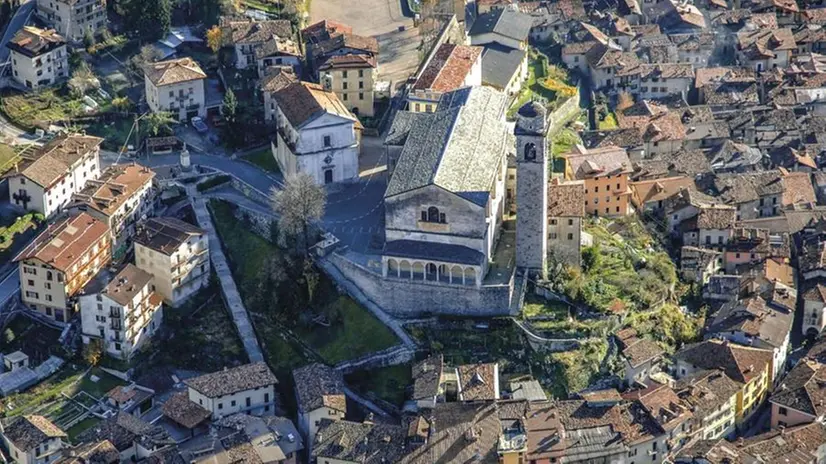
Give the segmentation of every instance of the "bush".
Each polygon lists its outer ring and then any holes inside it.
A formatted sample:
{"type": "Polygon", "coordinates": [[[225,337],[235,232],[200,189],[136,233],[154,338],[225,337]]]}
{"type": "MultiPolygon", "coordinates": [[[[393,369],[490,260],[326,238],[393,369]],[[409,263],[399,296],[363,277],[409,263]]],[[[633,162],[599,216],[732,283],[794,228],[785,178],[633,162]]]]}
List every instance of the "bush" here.
{"type": "Polygon", "coordinates": [[[202,192],[217,186],[225,183],[230,182],[231,178],[229,175],[218,175],[200,183],[196,187],[197,191],[202,192]]]}

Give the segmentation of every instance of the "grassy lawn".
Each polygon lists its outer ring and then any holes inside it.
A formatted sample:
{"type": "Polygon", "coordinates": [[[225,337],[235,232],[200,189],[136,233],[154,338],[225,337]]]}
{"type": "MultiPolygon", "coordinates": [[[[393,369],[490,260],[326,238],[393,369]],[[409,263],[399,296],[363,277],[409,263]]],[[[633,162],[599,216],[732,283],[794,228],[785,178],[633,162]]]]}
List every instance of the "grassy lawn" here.
{"type": "Polygon", "coordinates": [[[381,399],[395,405],[401,407],[405,399],[405,393],[407,386],[411,384],[411,366],[408,364],[404,364],[365,371],[360,371],[347,375],[345,379],[347,383],[354,386],[359,391],[364,393],[371,392],[381,399]]]}
{"type": "Polygon", "coordinates": [[[246,6],[250,8],[264,11],[268,13],[275,14],[281,14],[281,9],[277,3],[269,0],[242,0],[241,3],[246,6]]]}
{"type": "Polygon", "coordinates": [[[242,157],[246,160],[258,166],[266,171],[279,174],[280,170],[270,147],[266,147],[242,157]]]}
{"type": "MultiPolygon", "coordinates": [[[[108,122],[98,121],[85,127],[86,133],[104,138],[102,145],[105,149],[116,152],[120,151],[126,141],[132,127],[134,120],[123,118],[108,122]]],[[[134,132],[130,139],[131,144],[135,146],[136,139],[134,132]]]]}
{"type": "Polygon", "coordinates": [[[225,367],[232,367],[247,363],[248,359],[233,321],[223,302],[217,282],[211,282],[210,286],[180,308],[166,308],[164,313],[165,325],[174,332],[171,338],[159,342],[158,354],[162,363],[181,368],[195,368],[200,371],[207,372],[219,371],[225,367]]]}
{"type": "Polygon", "coordinates": [[[551,64],[546,56],[536,49],[530,48],[529,55],[528,76],[523,84],[519,94],[508,111],[507,115],[509,119],[513,118],[520,107],[535,97],[538,97],[547,101],[548,107],[554,108],[558,102],[562,100],[564,96],[575,94],[576,88],[570,85],[570,77],[564,68],[551,64]]]}
{"type": "Polygon", "coordinates": [[[33,228],[37,228],[44,218],[40,213],[28,213],[17,218],[9,224],[0,225],[0,253],[12,248],[18,236],[33,228]]]}
{"type": "MultiPolygon", "coordinates": [[[[112,389],[118,386],[124,386],[128,384],[120,379],[94,366],[89,372],[89,374],[84,377],[76,388],[76,392],[83,391],[97,398],[101,398],[112,389]],[[93,375],[98,378],[97,383],[92,380],[93,375]]],[[[70,392],[66,392],[71,396],[70,392]]]]}
{"type": "MultiPolygon", "coordinates": [[[[262,286],[269,285],[265,271],[275,259],[284,258],[285,251],[252,232],[247,224],[234,218],[231,204],[213,200],[210,205],[215,223],[229,257],[236,281],[246,305],[256,319],[256,329],[268,354],[271,363],[282,363],[302,350],[297,347],[283,353],[293,343],[285,340],[280,330],[272,326],[277,318],[281,303],[263,302],[258,297],[262,286]]],[[[330,322],[329,327],[306,322],[291,321],[291,329],[328,363],[335,363],[389,347],[398,342],[394,334],[366,310],[347,297],[338,294],[332,282],[324,274],[319,274],[319,282],[310,306],[316,311],[324,314],[330,322]]],[[[301,290],[280,285],[278,300],[290,301],[287,293],[301,290]]]]}
{"type": "Polygon", "coordinates": [[[567,352],[554,353],[549,356],[552,366],[554,381],[551,386],[550,392],[555,398],[564,397],[573,392],[579,391],[589,386],[600,374],[600,364],[607,353],[608,345],[605,339],[592,342],[584,343],[579,349],[567,352]]]}
{"type": "Polygon", "coordinates": [[[30,130],[40,124],[69,119],[80,115],[84,112],[81,100],[70,96],[67,89],[64,87],[59,89],[47,89],[37,92],[23,94],[18,92],[5,93],[0,100],[0,107],[10,120],[26,130],[30,130]]]}
{"type": "Polygon", "coordinates": [[[18,157],[16,151],[9,145],[0,143],[0,176],[6,172],[14,167],[14,162],[18,157]]]}
{"type": "Polygon", "coordinates": [[[606,116],[604,120],[599,121],[598,124],[599,130],[610,130],[618,128],[618,123],[615,114],[612,112],[606,116]]]}
{"type": "Polygon", "coordinates": [[[581,139],[578,133],[571,129],[572,128],[565,127],[554,136],[552,140],[552,153],[554,157],[556,157],[561,154],[570,152],[575,145],[582,143],[581,139]]]}
{"type": "Polygon", "coordinates": [[[21,393],[14,394],[9,396],[3,400],[3,412],[6,417],[11,417],[22,414],[29,413],[38,406],[60,398],[60,393],[66,389],[67,394],[72,394],[77,392],[77,385],[85,371],[84,367],[76,366],[73,369],[71,365],[65,367],[46,380],[35,386],[21,393]]]}
{"type": "Polygon", "coordinates": [[[85,419],[79,422],[65,431],[67,433],[69,442],[73,442],[76,438],[76,437],[85,431],[98,424],[101,420],[96,417],[90,416],[85,419]]]}

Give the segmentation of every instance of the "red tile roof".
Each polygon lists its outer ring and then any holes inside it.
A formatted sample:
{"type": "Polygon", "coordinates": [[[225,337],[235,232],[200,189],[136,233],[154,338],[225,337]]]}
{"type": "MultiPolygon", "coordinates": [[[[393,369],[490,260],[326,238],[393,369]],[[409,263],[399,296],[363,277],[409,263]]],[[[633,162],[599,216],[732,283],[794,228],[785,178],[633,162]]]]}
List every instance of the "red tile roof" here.
{"type": "Polygon", "coordinates": [[[417,80],[414,86],[414,90],[431,90],[443,92],[454,90],[461,86],[482,53],[483,48],[479,47],[449,44],[442,44],[417,80]]]}

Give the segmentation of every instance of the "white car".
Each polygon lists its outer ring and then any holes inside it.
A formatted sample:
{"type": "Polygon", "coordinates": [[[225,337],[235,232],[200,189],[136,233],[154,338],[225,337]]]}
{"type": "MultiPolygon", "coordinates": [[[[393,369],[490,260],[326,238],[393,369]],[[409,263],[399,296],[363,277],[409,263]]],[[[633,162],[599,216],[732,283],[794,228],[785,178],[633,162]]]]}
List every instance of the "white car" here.
{"type": "Polygon", "coordinates": [[[201,117],[195,117],[191,118],[191,123],[194,128],[195,128],[197,132],[201,133],[205,133],[208,132],[208,127],[201,117]]]}

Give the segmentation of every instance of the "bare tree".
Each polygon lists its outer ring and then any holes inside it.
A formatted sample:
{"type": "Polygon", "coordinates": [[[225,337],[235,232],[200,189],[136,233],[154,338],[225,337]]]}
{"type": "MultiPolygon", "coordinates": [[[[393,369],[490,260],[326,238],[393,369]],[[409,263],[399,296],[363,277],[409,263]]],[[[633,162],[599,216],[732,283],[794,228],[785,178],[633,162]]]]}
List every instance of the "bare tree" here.
{"type": "Polygon", "coordinates": [[[278,228],[284,239],[283,234],[298,237],[301,241],[301,245],[305,253],[309,250],[310,230],[311,226],[323,216],[326,204],[326,192],[309,174],[302,173],[287,177],[282,189],[273,188],[271,192],[271,206],[274,212],[279,216],[278,223],[278,228]]]}
{"type": "Polygon", "coordinates": [[[73,72],[68,84],[69,88],[76,96],[80,97],[86,94],[90,90],[96,89],[100,87],[100,83],[94,73],[86,62],[84,62],[73,72]]]}

